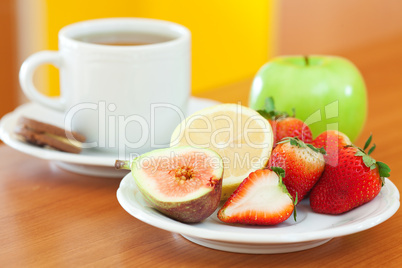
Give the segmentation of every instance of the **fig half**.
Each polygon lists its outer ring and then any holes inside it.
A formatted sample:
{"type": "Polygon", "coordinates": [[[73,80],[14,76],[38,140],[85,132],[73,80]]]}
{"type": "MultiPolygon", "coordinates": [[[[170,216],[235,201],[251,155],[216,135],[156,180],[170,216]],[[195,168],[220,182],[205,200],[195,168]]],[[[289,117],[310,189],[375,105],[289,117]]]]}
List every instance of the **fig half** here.
{"type": "Polygon", "coordinates": [[[117,169],[130,169],[137,186],[147,202],[156,209],[167,216],[178,221],[188,223],[194,223],[202,221],[211,215],[217,208],[220,202],[220,198],[222,189],[223,163],[221,156],[214,151],[209,149],[200,149],[187,146],[155,150],[144,154],[134,159],[132,162],[117,160],[115,165],[117,169]]]}

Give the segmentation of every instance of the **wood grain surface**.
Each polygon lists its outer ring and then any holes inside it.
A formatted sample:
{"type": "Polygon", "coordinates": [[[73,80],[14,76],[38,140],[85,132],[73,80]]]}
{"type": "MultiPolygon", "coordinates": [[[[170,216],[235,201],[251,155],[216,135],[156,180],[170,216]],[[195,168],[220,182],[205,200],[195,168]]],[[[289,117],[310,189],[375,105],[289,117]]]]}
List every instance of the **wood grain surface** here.
{"type": "MultiPolygon", "coordinates": [[[[191,243],[179,235],[152,227],[132,217],[121,208],[116,198],[116,192],[120,179],[98,178],[74,174],[59,169],[50,162],[29,156],[2,145],[0,151],[0,266],[5,267],[190,267],[390,267],[402,267],[402,234],[401,230],[402,214],[400,210],[391,218],[383,223],[366,231],[334,239],[323,245],[309,250],[292,253],[268,255],[255,255],[230,253],[210,249],[191,243]]],[[[402,145],[400,138],[402,131],[402,37],[396,38],[369,45],[355,51],[347,51],[340,55],[348,57],[358,66],[366,80],[369,98],[369,116],[363,132],[357,144],[361,145],[371,132],[378,147],[374,153],[375,158],[388,164],[392,169],[390,178],[398,188],[402,190],[402,145]]],[[[251,79],[243,82],[204,93],[199,97],[206,97],[225,102],[242,102],[246,105],[251,79]]]]}

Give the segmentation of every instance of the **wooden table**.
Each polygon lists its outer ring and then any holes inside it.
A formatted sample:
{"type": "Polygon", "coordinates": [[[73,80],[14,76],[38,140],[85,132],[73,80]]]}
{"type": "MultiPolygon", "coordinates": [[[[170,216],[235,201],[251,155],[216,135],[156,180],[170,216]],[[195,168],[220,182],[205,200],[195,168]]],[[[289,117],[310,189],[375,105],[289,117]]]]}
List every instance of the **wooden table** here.
{"type": "MultiPolygon", "coordinates": [[[[305,251],[293,253],[270,255],[253,255],[229,253],[210,249],[191,243],[179,235],[152,227],[132,217],[121,208],[116,198],[116,191],[119,185],[120,179],[90,177],[71,173],[59,169],[49,162],[29,156],[2,145],[0,151],[0,267],[71,267],[82,266],[101,267],[105,266],[154,267],[234,267],[277,266],[296,267],[300,266],[317,267],[321,266],[340,267],[362,266],[367,267],[402,267],[402,214],[400,210],[390,219],[374,228],[351,235],[333,239],[324,245],[305,251]]],[[[374,155],[376,159],[387,163],[391,168],[391,179],[398,188],[402,190],[402,142],[400,138],[402,131],[402,36],[338,55],[346,56],[354,62],[362,72],[367,82],[370,103],[368,120],[362,135],[357,144],[361,146],[364,139],[373,132],[377,149],[374,155]]],[[[246,105],[251,79],[233,85],[211,91],[199,96],[212,98],[224,102],[234,102],[241,101],[246,105]]]]}

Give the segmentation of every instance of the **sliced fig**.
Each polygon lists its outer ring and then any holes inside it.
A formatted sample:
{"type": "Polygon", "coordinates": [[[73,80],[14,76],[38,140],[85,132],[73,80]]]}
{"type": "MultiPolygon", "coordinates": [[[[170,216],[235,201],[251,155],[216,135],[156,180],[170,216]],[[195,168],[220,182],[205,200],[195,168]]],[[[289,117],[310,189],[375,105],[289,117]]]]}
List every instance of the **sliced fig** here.
{"type": "Polygon", "coordinates": [[[132,162],[116,160],[116,168],[121,169],[130,169],[133,177],[140,191],[149,204],[162,213],[169,217],[182,222],[189,223],[193,223],[202,221],[211,215],[217,208],[220,202],[220,198],[222,189],[223,165],[221,156],[215,152],[209,149],[200,149],[187,146],[155,150],[137,157],[132,162]]]}

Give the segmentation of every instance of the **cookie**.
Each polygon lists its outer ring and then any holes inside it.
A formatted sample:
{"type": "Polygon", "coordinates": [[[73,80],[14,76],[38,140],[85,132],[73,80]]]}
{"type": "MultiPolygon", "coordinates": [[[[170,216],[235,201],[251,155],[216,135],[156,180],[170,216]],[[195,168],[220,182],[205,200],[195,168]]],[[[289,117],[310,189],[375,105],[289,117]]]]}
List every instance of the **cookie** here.
{"type": "Polygon", "coordinates": [[[21,137],[27,142],[37,146],[44,147],[49,147],[61,151],[71,153],[81,153],[81,143],[85,142],[86,138],[81,134],[74,132],[67,131],[59,127],[29,118],[25,117],[20,117],[18,121],[17,126],[15,129],[15,133],[21,137]],[[68,139],[72,137],[75,139],[68,139]]]}

